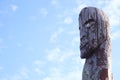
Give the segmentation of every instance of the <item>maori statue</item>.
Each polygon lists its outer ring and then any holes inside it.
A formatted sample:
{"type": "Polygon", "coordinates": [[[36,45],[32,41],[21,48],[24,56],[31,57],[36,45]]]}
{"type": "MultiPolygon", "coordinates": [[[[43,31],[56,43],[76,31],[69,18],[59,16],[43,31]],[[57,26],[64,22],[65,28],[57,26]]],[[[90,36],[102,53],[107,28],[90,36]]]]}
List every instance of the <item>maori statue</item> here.
{"type": "Polygon", "coordinates": [[[108,18],[103,11],[98,9],[94,7],[86,7],[82,9],[79,15],[79,22],[80,38],[80,49],[81,55],[79,56],[83,59],[85,59],[85,62],[83,71],[82,76],[82,80],[113,80],[111,70],[111,45],[109,32],[109,22],[108,18]]]}

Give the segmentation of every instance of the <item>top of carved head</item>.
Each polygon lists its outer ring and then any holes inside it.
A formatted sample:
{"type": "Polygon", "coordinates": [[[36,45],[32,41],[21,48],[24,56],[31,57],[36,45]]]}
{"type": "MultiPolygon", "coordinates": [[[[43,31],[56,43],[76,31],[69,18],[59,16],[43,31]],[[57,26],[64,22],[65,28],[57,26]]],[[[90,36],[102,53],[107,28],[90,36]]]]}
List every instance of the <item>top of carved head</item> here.
{"type": "Polygon", "coordinates": [[[81,58],[86,58],[90,57],[93,52],[97,48],[107,39],[109,38],[109,22],[108,18],[103,11],[98,9],[94,7],[86,7],[82,9],[79,15],[79,22],[80,38],[81,42],[80,46],[81,54],[81,58]]]}

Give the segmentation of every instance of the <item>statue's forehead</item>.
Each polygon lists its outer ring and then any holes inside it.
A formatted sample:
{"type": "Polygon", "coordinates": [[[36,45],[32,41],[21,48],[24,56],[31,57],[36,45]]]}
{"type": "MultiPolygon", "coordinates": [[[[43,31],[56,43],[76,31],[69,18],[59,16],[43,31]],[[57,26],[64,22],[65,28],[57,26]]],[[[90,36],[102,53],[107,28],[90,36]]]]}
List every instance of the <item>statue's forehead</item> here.
{"type": "Polygon", "coordinates": [[[97,15],[101,13],[98,12],[100,12],[97,8],[91,7],[85,7],[87,8],[83,8],[81,11],[80,15],[79,16],[82,24],[83,24],[90,19],[92,19],[96,21],[97,21],[97,15]]]}

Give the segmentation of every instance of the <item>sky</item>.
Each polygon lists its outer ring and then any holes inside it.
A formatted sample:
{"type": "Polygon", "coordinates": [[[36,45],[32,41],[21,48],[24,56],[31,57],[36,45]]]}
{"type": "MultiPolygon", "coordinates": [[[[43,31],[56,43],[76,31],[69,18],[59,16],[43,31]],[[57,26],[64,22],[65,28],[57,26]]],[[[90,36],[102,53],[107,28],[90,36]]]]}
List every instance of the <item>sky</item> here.
{"type": "Polygon", "coordinates": [[[120,1],[118,0],[63,0],[0,0],[0,80],[81,80],[82,71],[84,64],[84,59],[80,59],[80,52],[79,48],[80,44],[78,19],[79,14],[82,8],[89,6],[97,7],[98,8],[102,10],[108,15],[110,23],[110,31],[112,46],[111,44],[112,50],[112,71],[114,80],[120,80],[120,64],[119,59],[120,53],[119,55],[120,46],[119,48],[120,42],[119,44],[120,36],[120,1]]]}

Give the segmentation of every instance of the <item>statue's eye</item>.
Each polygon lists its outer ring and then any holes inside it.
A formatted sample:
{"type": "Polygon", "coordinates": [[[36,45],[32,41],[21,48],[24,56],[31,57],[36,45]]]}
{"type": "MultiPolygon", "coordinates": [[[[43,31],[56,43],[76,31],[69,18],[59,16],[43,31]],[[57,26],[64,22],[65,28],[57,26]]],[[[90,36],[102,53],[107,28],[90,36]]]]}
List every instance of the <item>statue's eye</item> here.
{"type": "Polygon", "coordinates": [[[90,27],[90,23],[84,24],[86,25],[86,27],[90,27]]]}
{"type": "Polygon", "coordinates": [[[92,19],[90,19],[84,23],[85,27],[89,28],[90,27],[94,25],[95,23],[96,22],[92,19]]]}

